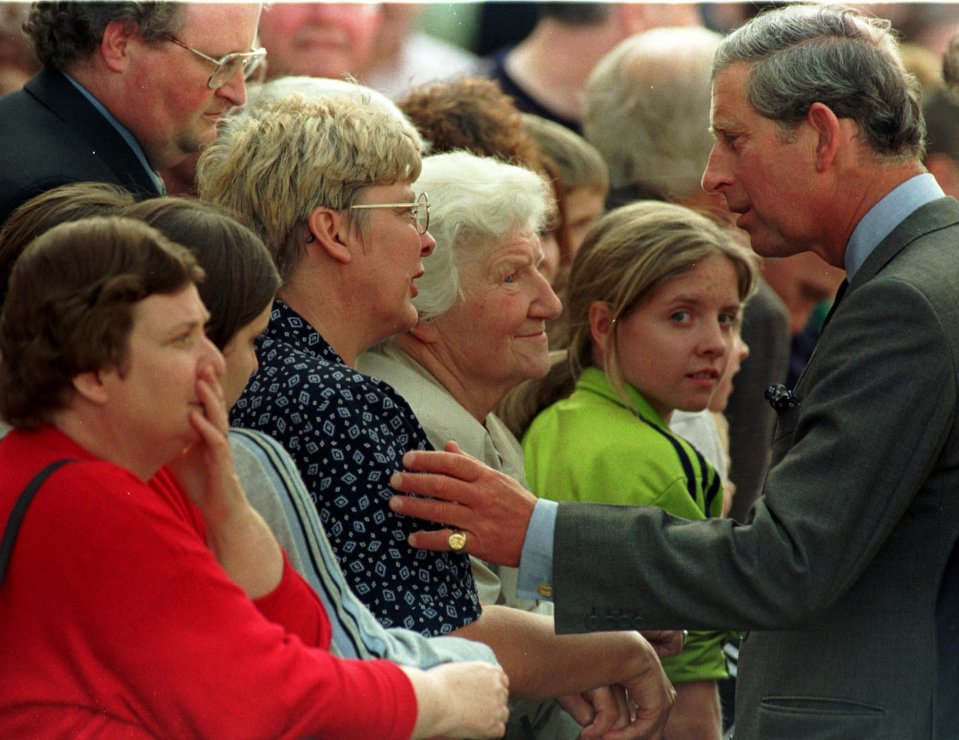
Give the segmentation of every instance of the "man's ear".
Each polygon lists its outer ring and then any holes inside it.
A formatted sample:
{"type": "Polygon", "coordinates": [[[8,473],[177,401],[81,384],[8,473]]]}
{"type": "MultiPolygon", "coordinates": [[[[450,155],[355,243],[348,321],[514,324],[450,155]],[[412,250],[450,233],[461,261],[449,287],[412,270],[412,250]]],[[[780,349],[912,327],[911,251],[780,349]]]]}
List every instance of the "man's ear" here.
{"type": "Polygon", "coordinates": [[[77,394],[87,401],[95,405],[104,405],[109,399],[109,394],[107,386],[102,376],[101,371],[86,371],[73,377],[72,382],[73,387],[77,394]]]}
{"type": "Polygon", "coordinates": [[[319,206],[314,209],[307,222],[308,233],[313,242],[312,246],[323,250],[333,259],[344,264],[352,262],[352,239],[350,233],[351,224],[344,214],[329,208],[319,206]]]}
{"type": "Polygon", "coordinates": [[[811,105],[806,115],[806,121],[811,126],[817,137],[816,152],[816,167],[818,172],[825,172],[833,162],[846,136],[842,123],[831,109],[823,103],[816,102],[811,105]]]}
{"type": "Polygon", "coordinates": [[[588,313],[588,320],[592,339],[594,346],[605,355],[609,337],[613,330],[613,326],[610,307],[605,301],[595,301],[589,306],[588,313]]]}
{"type": "Polygon", "coordinates": [[[129,60],[129,47],[132,41],[139,39],[138,25],[132,21],[125,21],[115,20],[109,22],[105,27],[100,45],[100,52],[105,64],[111,71],[120,72],[124,70],[129,60]]]}

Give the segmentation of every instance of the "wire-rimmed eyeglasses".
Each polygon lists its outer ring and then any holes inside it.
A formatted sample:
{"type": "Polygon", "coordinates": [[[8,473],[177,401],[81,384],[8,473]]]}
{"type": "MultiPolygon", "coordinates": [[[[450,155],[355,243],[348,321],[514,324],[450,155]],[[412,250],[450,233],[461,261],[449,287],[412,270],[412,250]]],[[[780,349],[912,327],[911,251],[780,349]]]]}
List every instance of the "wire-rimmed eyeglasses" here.
{"type": "Polygon", "coordinates": [[[248,80],[253,75],[265,58],[267,53],[265,49],[260,48],[247,52],[233,52],[226,54],[218,59],[211,57],[181,41],[171,34],[166,34],[165,39],[191,52],[201,58],[215,65],[214,69],[207,82],[208,87],[212,90],[217,90],[227,83],[233,76],[237,70],[242,68],[244,80],[248,80]]]}
{"type": "Polygon", "coordinates": [[[400,208],[409,208],[414,219],[414,224],[419,234],[426,234],[429,224],[429,202],[427,193],[423,192],[417,198],[415,202],[407,203],[391,203],[365,204],[351,205],[350,209],[400,208]]]}

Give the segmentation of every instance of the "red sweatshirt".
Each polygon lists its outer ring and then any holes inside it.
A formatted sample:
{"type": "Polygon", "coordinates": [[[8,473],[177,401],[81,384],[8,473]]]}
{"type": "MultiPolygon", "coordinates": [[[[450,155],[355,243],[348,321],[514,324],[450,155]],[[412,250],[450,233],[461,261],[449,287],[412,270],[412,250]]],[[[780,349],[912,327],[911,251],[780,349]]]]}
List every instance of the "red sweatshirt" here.
{"type": "Polygon", "coordinates": [[[0,445],[0,528],[6,523],[17,496],[33,475],[49,462],[66,457],[79,460],[56,471],[38,492],[24,519],[0,594],[0,737],[149,736],[230,738],[320,736],[324,738],[408,738],[416,720],[416,702],[410,683],[400,669],[389,662],[343,660],[329,654],[330,625],[320,603],[307,584],[286,563],[281,584],[268,596],[253,602],[227,577],[206,545],[202,517],[165,468],[147,486],[124,469],[90,455],[57,430],[50,428],[30,433],[12,431],[0,445]]]}

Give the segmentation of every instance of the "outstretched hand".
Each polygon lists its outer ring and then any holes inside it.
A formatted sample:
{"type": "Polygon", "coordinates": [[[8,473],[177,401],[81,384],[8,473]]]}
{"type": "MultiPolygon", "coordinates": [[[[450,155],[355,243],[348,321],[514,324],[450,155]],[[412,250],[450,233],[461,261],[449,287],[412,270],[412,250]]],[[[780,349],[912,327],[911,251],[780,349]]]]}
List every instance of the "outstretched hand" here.
{"type": "Polygon", "coordinates": [[[519,563],[528,525],[537,498],[512,478],[491,468],[475,458],[461,451],[456,442],[449,442],[443,451],[410,451],[403,457],[404,465],[413,472],[398,472],[391,477],[390,483],[397,491],[416,494],[417,497],[393,495],[389,504],[394,512],[436,522],[445,526],[437,531],[419,531],[410,535],[409,542],[415,548],[438,551],[451,551],[450,536],[456,531],[466,536],[462,546],[457,548],[489,562],[516,567],[519,563]]]}

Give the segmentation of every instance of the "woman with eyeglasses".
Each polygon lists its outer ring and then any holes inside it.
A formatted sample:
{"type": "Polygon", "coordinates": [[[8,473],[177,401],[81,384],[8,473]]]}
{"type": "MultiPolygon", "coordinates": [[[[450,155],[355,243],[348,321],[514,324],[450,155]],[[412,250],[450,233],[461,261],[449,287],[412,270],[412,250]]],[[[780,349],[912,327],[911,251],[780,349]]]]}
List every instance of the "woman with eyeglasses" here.
{"type": "Polygon", "coordinates": [[[0,736],[390,737],[498,736],[505,720],[506,681],[498,668],[480,662],[441,665],[427,672],[382,661],[345,661],[330,655],[331,625],[321,603],[290,566],[262,518],[249,506],[235,471],[227,431],[227,408],[254,367],[252,341],[264,326],[278,279],[265,248],[253,234],[218,211],[189,204],[159,203],[142,212],[147,219],[175,223],[193,233],[203,262],[144,223],[126,218],[94,218],[57,226],[32,243],[19,258],[10,283],[10,301],[0,324],[0,412],[16,427],[0,444],[0,522],[5,528],[0,552],[0,665],[0,736]],[[213,278],[213,315],[204,307],[196,287],[213,278]]]}

